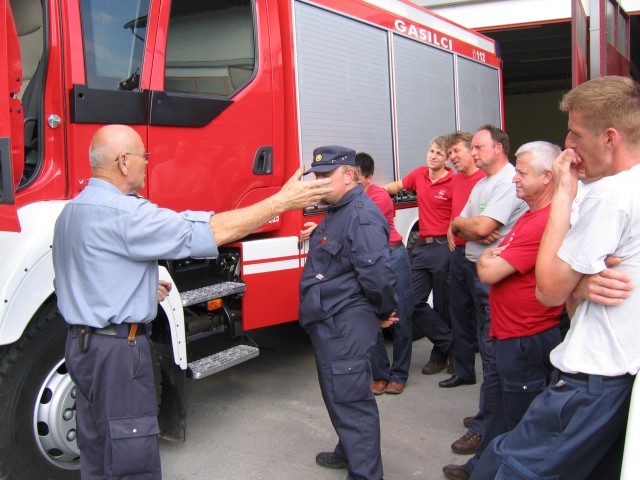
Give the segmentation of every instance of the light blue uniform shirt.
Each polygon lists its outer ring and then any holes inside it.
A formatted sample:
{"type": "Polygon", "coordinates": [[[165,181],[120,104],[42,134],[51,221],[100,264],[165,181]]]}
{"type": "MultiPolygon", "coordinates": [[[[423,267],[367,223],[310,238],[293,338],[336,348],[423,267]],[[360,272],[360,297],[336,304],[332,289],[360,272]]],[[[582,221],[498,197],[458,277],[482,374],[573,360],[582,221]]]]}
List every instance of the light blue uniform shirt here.
{"type": "Polygon", "coordinates": [[[180,213],[158,207],[147,200],[124,194],[112,184],[100,179],[92,178],[86,188],[65,206],[54,227],[53,258],[58,308],[67,323],[102,328],[111,323],[147,323],[154,319],[157,313],[158,259],[168,259],[217,257],[218,251],[209,223],[212,213],[187,211],[180,213]]]}

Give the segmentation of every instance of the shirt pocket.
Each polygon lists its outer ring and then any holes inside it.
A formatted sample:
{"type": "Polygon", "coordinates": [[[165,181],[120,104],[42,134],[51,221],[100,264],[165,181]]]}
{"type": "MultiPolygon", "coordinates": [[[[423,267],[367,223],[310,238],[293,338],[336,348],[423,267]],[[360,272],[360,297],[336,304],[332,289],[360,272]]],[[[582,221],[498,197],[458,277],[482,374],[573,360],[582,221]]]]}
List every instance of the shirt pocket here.
{"type": "Polygon", "coordinates": [[[339,254],[342,249],[342,243],[334,239],[328,237],[324,237],[321,242],[320,247],[320,255],[318,255],[318,264],[314,263],[314,267],[315,271],[331,278],[332,273],[335,274],[340,272],[341,267],[341,263],[339,254]]]}

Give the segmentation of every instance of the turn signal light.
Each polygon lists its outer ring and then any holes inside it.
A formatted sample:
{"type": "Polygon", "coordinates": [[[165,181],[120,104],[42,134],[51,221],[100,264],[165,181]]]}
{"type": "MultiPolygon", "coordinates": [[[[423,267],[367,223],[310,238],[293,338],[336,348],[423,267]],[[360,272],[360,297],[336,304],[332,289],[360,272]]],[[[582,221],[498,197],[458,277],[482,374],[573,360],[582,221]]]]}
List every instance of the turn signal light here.
{"type": "Polygon", "coordinates": [[[214,299],[216,300],[211,300],[207,302],[207,310],[210,311],[218,309],[222,307],[222,299],[214,299]]]}

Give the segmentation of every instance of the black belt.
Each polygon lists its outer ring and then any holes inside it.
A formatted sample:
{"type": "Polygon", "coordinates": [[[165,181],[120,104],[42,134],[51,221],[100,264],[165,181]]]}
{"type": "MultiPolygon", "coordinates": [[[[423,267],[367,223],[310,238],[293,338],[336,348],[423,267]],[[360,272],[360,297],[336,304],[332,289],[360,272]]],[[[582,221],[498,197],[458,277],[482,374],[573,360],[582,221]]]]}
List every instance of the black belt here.
{"type": "Polygon", "coordinates": [[[90,331],[96,334],[114,336],[122,338],[128,338],[132,332],[133,336],[144,335],[146,331],[146,324],[136,323],[123,323],[121,324],[111,324],[103,328],[98,328],[82,325],[71,325],[70,328],[73,333],[82,335],[87,333],[90,331]]]}
{"type": "Polygon", "coordinates": [[[390,251],[393,251],[403,246],[403,242],[401,241],[398,242],[390,247],[390,251]]]}
{"type": "Polygon", "coordinates": [[[571,379],[583,381],[588,381],[590,377],[594,376],[599,377],[604,381],[610,381],[623,379],[628,378],[633,378],[634,376],[630,374],[627,374],[615,376],[609,376],[595,375],[583,373],[570,373],[559,371],[560,375],[571,379]]]}
{"type": "Polygon", "coordinates": [[[416,245],[423,245],[436,243],[445,242],[447,241],[447,237],[448,236],[444,235],[443,236],[439,236],[421,237],[416,241],[416,245]]]}

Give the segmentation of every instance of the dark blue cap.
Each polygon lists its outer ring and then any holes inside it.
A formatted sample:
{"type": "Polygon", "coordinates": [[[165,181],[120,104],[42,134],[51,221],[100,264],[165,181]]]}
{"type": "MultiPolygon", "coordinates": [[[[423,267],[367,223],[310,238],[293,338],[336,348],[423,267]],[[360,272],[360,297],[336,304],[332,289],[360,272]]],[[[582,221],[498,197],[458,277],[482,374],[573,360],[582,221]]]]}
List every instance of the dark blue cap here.
{"type": "Polygon", "coordinates": [[[356,164],[355,158],[357,153],[354,150],[339,146],[334,145],[330,145],[316,148],[313,153],[313,159],[311,168],[306,171],[304,175],[314,172],[318,172],[322,173],[332,171],[341,165],[346,165],[355,166],[356,164]]]}

